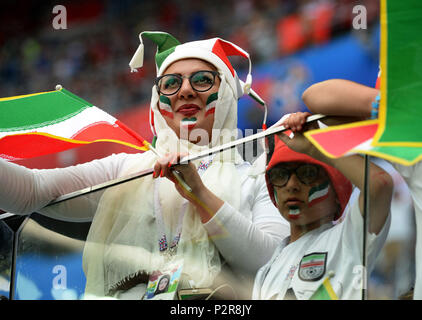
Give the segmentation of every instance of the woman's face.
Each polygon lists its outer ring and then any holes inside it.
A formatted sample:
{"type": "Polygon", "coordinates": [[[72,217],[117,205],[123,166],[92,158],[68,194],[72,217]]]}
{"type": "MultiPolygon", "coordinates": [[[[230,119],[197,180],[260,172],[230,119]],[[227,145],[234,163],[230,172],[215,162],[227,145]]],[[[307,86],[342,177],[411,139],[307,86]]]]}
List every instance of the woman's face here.
{"type": "Polygon", "coordinates": [[[179,91],[172,95],[164,96],[160,96],[159,109],[168,125],[177,135],[181,139],[188,140],[199,145],[207,145],[211,140],[212,129],[214,121],[215,100],[220,84],[220,78],[216,75],[214,84],[208,91],[202,92],[195,91],[192,87],[189,80],[189,76],[196,72],[205,70],[216,71],[216,67],[202,60],[191,58],[176,61],[167,68],[163,74],[177,74],[183,77],[182,84],[179,91]]]}
{"type": "Polygon", "coordinates": [[[161,277],[158,288],[160,290],[164,290],[169,282],[168,278],[164,277],[162,279],[161,277]]]}

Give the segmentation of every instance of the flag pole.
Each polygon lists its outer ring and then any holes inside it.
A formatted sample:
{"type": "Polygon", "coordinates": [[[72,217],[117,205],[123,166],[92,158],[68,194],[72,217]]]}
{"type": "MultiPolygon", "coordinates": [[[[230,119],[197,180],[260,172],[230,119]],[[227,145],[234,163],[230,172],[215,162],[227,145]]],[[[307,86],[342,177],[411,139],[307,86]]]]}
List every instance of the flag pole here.
{"type": "Polygon", "coordinates": [[[364,200],[363,215],[363,235],[362,242],[363,240],[362,249],[362,268],[363,266],[362,275],[362,300],[367,300],[367,271],[366,273],[367,267],[367,238],[369,218],[369,198],[368,194],[369,190],[369,157],[366,153],[364,156],[365,169],[364,178],[364,197],[363,202],[364,200]]]}
{"type": "MultiPolygon", "coordinates": [[[[192,189],[190,187],[183,179],[180,174],[181,173],[174,169],[173,168],[172,172],[175,177],[182,186],[184,188],[190,193],[192,193],[192,189]]],[[[162,156],[150,143],[148,146],[149,151],[150,150],[160,158],[162,158],[162,156]]]]}
{"type": "MultiPolygon", "coordinates": [[[[283,126],[275,126],[273,125],[266,130],[231,142],[205,150],[197,154],[193,155],[187,156],[181,159],[179,163],[185,163],[190,161],[194,161],[212,154],[220,152],[236,147],[236,146],[266,137],[273,134],[280,133],[288,129],[283,126]]],[[[326,117],[325,115],[318,114],[312,115],[307,118],[306,123],[311,122],[319,120],[326,117]]]]}
{"type": "MultiPolygon", "coordinates": [[[[214,147],[194,155],[187,156],[181,159],[179,162],[173,165],[188,163],[190,161],[194,161],[210,155],[230,149],[243,144],[275,134],[288,130],[283,126],[275,126],[273,125],[266,130],[222,145],[214,147]]],[[[60,196],[45,206],[46,207],[86,194],[97,191],[133,180],[139,178],[152,174],[154,172],[153,167],[130,175],[109,181],[60,196]]],[[[307,117],[306,123],[319,120],[325,118],[325,115],[318,114],[307,117]]],[[[160,156],[156,149],[149,145],[150,150],[158,156],[160,156]]],[[[183,183],[187,184],[181,179],[183,183]]]]}

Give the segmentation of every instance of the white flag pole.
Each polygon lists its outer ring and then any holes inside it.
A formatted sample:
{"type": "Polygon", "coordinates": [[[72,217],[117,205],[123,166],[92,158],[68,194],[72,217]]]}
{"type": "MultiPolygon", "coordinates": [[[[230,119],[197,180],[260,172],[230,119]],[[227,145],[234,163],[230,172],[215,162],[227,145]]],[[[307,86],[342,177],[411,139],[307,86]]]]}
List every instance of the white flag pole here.
{"type": "MultiPolygon", "coordinates": [[[[242,144],[262,138],[266,137],[273,134],[280,133],[287,129],[283,126],[277,126],[273,125],[266,130],[219,146],[214,147],[194,155],[187,156],[183,158],[175,165],[188,163],[190,161],[194,161],[204,157],[230,149],[242,144]]],[[[101,190],[113,186],[132,180],[146,176],[155,172],[152,168],[135,173],[128,176],[105,182],[101,184],[63,195],[50,202],[46,207],[92,192],[101,190]]],[[[308,117],[306,122],[312,122],[326,117],[325,115],[317,114],[308,117]]],[[[150,146],[152,152],[153,152],[160,157],[160,155],[154,147],[150,146]]],[[[179,175],[179,177],[184,184],[190,188],[179,175]]],[[[177,180],[177,173],[176,178],[177,180]]]]}

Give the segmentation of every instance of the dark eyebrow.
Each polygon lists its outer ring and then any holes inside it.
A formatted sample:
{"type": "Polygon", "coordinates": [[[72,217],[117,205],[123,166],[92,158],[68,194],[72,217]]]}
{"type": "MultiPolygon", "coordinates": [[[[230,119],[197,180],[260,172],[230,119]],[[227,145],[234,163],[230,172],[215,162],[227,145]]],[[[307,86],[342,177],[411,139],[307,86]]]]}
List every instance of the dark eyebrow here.
{"type": "MultiPolygon", "coordinates": [[[[199,69],[201,70],[194,71],[188,75],[185,76],[191,76],[196,73],[199,72],[205,71],[214,72],[218,72],[214,70],[209,70],[199,69]]],[[[176,72],[172,73],[167,73],[163,75],[176,75],[183,76],[183,74],[176,72]]],[[[219,75],[218,73],[217,75],[219,75]]]]}

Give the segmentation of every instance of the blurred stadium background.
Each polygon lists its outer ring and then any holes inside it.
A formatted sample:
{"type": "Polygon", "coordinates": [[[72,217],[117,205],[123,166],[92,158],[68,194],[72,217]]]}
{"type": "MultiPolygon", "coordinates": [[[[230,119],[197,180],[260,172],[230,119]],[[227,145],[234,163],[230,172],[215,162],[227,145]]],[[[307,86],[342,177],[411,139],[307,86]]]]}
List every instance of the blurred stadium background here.
{"type": "MultiPolygon", "coordinates": [[[[207,0],[203,1],[183,0],[154,1],[114,0],[27,1],[20,0],[12,1],[6,0],[1,3],[0,20],[0,97],[4,97],[52,90],[59,84],[93,104],[112,114],[149,140],[151,136],[148,120],[148,110],[155,70],[153,59],[157,47],[151,41],[145,41],[145,66],[136,73],[131,73],[128,64],[139,43],[138,35],[141,31],[154,30],[166,31],[177,37],[181,42],[214,37],[219,37],[234,42],[250,53],[253,64],[253,87],[266,101],[269,106],[268,124],[274,123],[285,113],[306,109],[300,98],[304,89],[312,83],[330,78],[345,78],[373,86],[378,69],[379,1],[325,0],[207,0]],[[356,30],[352,28],[353,8],[357,4],[365,6],[367,13],[367,29],[356,30]],[[52,10],[57,4],[64,5],[67,15],[67,29],[56,29],[52,26],[55,15],[52,10]]],[[[134,151],[108,143],[95,146],[83,147],[58,154],[20,162],[30,167],[48,168],[64,166],[85,161],[121,150],[134,151]]],[[[239,129],[260,129],[264,112],[248,96],[240,99],[239,118],[239,129]]],[[[245,61],[233,60],[242,76],[242,69],[247,67],[245,61]]]]}
{"type": "MultiPolygon", "coordinates": [[[[151,89],[155,73],[153,58],[157,47],[151,42],[145,41],[145,66],[136,73],[131,73],[128,64],[139,43],[138,33],[147,30],[168,31],[182,42],[213,37],[219,37],[234,42],[250,53],[253,65],[253,87],[266,101],[269,107],[268,124],[274,123],[285,113],[306,110],[301,100],[302,91],[313,83],[332,78],[344,78],[374,87],[379,65],[379,2],[374,0],[171,0],[164,1],[114,0],[65,1],[5,0],[0,5],[0,97],[4,97],[53,90],[58,84],[113,115],[149,140],[152,138],[149,127],[148,112],[151,89]],[[353,29],[353,8],[356,4],[366,7],[367,29],[353,29]],[[54,29],[52,23],[55,16],[52,9],[59,4],[65,6],[67,13],[67,29],[54,29]]],[[[371,278],[372,298],[393,298],[408,290],[413,278],[413,225],[409,194],[400,177],[396,176],[397,186],[395,208],[397,212],[405,212],[390,233],[389,241],[371,278]]],[[[109,143],[99,143],[56,154],[18,162],[29,167],[40,168],[62,167],[105,156],[114,152],[135,152],[125,147],[109,143]]],[[[44,263],[54,265],[55,261],[19,260],[21,280],[17,284],[17,299],[58,299],[43,279],[51,276],[51,268],[44,263]],[[30,285],[26,283],[30,273],[33,277],[30,285]],[[38,287],[30,290],[34,282],[38,287]]],[[[244,96],[239,103],[239,126],[241,130],[260,129],[264,112],[250,99],[244,96]]],[[[233,60],[242,75],[247,63],[239,60],[233,60]]],[[[83,290],[83,281],[74,285],[76,298],[83,290]]],[[[75,280],[84,280],[78,265],[75,280]]]]}

